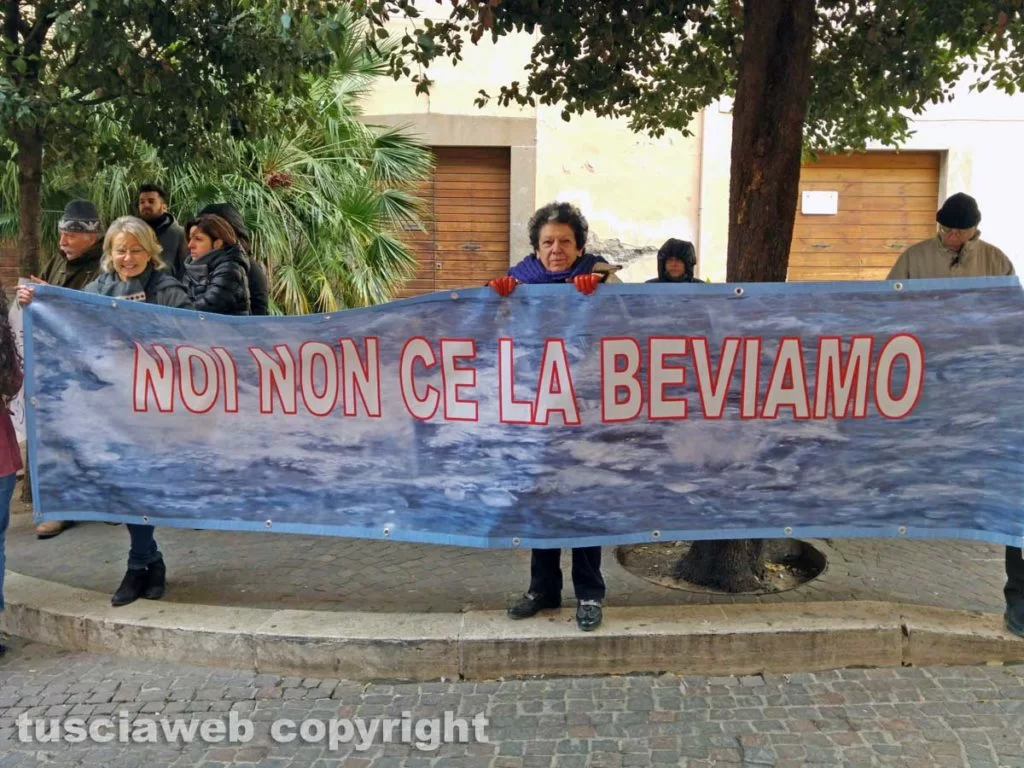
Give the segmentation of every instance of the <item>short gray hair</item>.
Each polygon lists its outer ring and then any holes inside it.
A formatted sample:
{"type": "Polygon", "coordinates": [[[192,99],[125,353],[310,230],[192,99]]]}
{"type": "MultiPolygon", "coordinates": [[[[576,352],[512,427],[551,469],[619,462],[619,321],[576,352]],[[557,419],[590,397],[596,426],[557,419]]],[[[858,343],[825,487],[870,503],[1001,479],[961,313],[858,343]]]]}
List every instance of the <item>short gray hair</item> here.
{"type": "Polygon", "coordinates": [[[101,263],[101,269],[105,272],[114,272],[111,253],[114,239],[118,234],[129,234],[135,237],[143,249],[148,253],[151,263],[155,269],[164,269],[165,263],[161,257],[162,249],[153,229],[142,219],[132,216],[124,216],[113,221],[107,229],[103,244],[103,257],[101,263]]]}
{"type": "Polygon", "coordinates": [[[570,203],[564,202],[552,202],[538,209],[529,220],[528,227],[530,241],[532,248],[536,251],[539,247],[540,230],[548,223],[556,223],[567,224],[573,229],[576,248],[581,250],[586,246],[589,230],[588,222],[579,209],[570,203]]]}

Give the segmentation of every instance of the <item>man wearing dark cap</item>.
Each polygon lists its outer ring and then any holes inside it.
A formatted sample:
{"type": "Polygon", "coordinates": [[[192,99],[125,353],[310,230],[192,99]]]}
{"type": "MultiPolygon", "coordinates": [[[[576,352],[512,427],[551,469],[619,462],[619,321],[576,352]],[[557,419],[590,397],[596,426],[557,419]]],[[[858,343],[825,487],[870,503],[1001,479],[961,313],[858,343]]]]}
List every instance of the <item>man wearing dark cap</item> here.
{"type": "MultiPolygon", "coordinates": [[[[50,262],[40,278],[33,281],[80,290],[99,276],[102,253],[102,240],[104,229],[94,203],[76,198],[67,204],[58,225],[60,255],[50,262]]],[[[55,537],[72,524],[64,521],[46,521],[37,525],[35,530],[37,538],[44,539],[55,537]]],[[[30,485],[26,472],[26,489],[30,485]]]]}
{"type": "Polygon", "coordinates": [[[139,187],[137,203],[139,215],[154,231],[161,246],[161,253],[167,272],[180,280],[184,274],[184,260],[188,256],[187,239],[182,226],[177,223],[168,209],[166,190],[155,184],[147,183],[139,187]]]}
{"type": "Polygon", "coordinates": [[[979,224],[982,216],[975,199],[963,193],[956,193],[947,199],[937,213],[938,231],[936,236],[912,246],[902,253],[888,275],[888,279],[952,278],[1014,275],[1014,269],[1010,260],[1000,249],[980,239],[979,224]]]}
{"type": "Polygon", "coordinates": [[[92,202],[78,199],[68,203],[58,224],[60,254],[50,262],[41,276],[43,282],[57,286],[81,290],[99,275],[102,252],[102,239],[104,232],[98,213],[92,202]]]}
{"type": "MultiPolygon", "coordinates": [[[[936,217],[939,227],[938,236],[912,246],[901,255],[889,274],[888,279],[975,277],[1014,275],[1014,268],[1008,257],[997,247],[980,240],[978,227],[982,217],[975,198],[959,192],[946,200],[936,217]]],[[[1007,580],[1004,590],[1006,605],[1005,619],[1007,628],[1014,634],[1024,638],[1024,558],[1020,547],[1007,547],[1005,553],[1005,568],[1007,580]]]]}

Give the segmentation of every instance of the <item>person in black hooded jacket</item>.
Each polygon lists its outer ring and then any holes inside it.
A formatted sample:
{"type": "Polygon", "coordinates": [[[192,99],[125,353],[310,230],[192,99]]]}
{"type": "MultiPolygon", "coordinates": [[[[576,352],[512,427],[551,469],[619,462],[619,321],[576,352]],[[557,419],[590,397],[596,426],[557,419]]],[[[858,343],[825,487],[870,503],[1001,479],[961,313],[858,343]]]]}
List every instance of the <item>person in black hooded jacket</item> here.
{"type": "Polygon", "coordinates": [[[657,256],[658,277],[647,281],[649,283],[698,283],[703,282],[694,277],[696,261],[695,249],[692,243],[674,238],[670,238],[660,247],[657,256]]]}
{"type": "Polygon", "coordinates": [[[250,296],[250,315],[268,315],[268,299],[269,293],[267,276],[263,266],[255,257],[252,252],[250,233],[237,209],[229,203],[223,202],[206,205],[197,215],[210,214],[219,216],[229,223],[234,231],[239,244],[248,260],[249,268],[247,274],[250,296]]]}
{"type": "Polygon", "coordinates": [[[188,222],[186,229],[188,234],[190,255],[185,264],[184,286],[197,311],[233,315],[250,315],[250,296],[247,278],[248,260],[239,246],[233,230],[229,223],[219,216],[204,214],[188,222]]]}

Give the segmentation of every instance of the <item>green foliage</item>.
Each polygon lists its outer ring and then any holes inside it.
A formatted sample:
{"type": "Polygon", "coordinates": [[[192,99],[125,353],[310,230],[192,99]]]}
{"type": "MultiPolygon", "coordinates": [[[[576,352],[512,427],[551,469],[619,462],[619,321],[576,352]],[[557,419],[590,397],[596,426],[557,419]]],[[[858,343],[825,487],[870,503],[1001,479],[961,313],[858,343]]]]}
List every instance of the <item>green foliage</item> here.
{"type": "Polygon", "coordinates": [[[112,117],[125,124],[133,134],[170,149],[187,151],[222,129],[238,135],[256,134],[279,119],[261,108],[264,91],[287,93],[301,87],[302,72],[326,72],[334,63],[334,48],[340,34],[339,3],[303,2],[282,17],[279,3],[229,0],[125,0],[121,2],[55,0],[33,3],[11,0],[0,5],[0,48],[0,121],[12,139],[16,128],[44,124],[49,148],[55,153],[72,155],[89,146],[81,130],[95,107],[106,104],[112,117]]]}
{"type": "MultiPolygon", "coordinates": [[[[182,223],[208,203],[227,201],[238,207],[253,235],[253,253],[268,267],[273,311],[291,314],[329,311],[387,301],[397,283],[413,274],[415,257],[393,234],[418,223],[418,202],[411,192],[429,174],[432,158],[427,150],[399,131],[368,126],[361,121],[359,104],[372,80],[385,72],[384,58],[366,47],[364,29],[342,8],[334,16],[331,69],[324,74],[302,75],[289,91],[267,86],[254,97],[250,111],[275,118],[257,133],[212,131],[191,146],[154,139],[151,131],[138,132],[136,119],[125,120],[125,110],[110,103],[99,104],[78,116],[76,151],[52,145],[47,152],[43,183],[43,238],[51,254],[55,253],[56,223],[66,202],[76,196],[94,200],[105,222],[134,211],[138,184],[155,181],[168,189],[172,211],[182,223]]],[[[16,143],[0,140],[0,238],[18,232],[16,143]]],[[[295,10],[286,25],[296,27],[295,10]]]]}
{"type": "MultiPolygon", "coordinates": [[[[459,62],[464,45],[489,35],[494,39],[520,31],[536,35],[525,81],[505,84],[495,96],[482,91],[479,102],[562,105],[564,119],[587,111],[601,116],[626,116],[634,129],[659,135],[669,128],[685,132],[693,117],[720,96],[734,94],[743,39],[743,3],[738,0],[610,0],[598,3],[587,0],[455,0],[448,19],[428,22],[404,35],[391,60],[393,74],[410,76],[422,91],[431,87],[429,79],[413,72],[412,64],[425,65],[442,56],[459,62]]],[[[929,104],[949,100],[953,85],[973,67],[978,67],[978,90],[993,86],[1012,93],[1024,83],[1024,20],[1021,0],[894,0],[880,3],[851,0],[818,0],[811,97],[804,137],[809,148],[837,150],[863,147],[871,139],[894,145],[908,138],[908,116],[921,113],[929,104]]],[[[362,0],[355,5],[377,26],[395,17],[417,18],[413,0],[362,0]]]]}

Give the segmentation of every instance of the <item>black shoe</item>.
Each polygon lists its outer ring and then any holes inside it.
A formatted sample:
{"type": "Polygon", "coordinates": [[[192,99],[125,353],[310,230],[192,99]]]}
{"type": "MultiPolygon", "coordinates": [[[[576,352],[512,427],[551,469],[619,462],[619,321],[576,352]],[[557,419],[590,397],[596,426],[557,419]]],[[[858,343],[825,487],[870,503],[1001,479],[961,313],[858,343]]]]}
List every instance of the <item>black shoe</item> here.
{"type": "Polygon", "coordinates": [[[600,602],[595,600],[580,600],[576,612],[576,619],[578,628],[583,631],[591,631],[597,628],[602,623],[602,607],[600,602]]]}
{"type": "Polygon", "coordinates": [[[1008,603],[1004,616],[1007,629],[1016,636],[1024,638],[1024,602],[1015,602],[1013,603],[1008,603]]]}
{"type": "Polygon", "coordinates": [[[553,600],[542,596],[533,594],[528,592],[509,608],[507,613],[510,618],[515,619],[522,619],[532,617],[542,610],[549,609],[557,609],[561,607],[561,601],[560,597],[553,600]]]}
{"type": "Polygon", "coordinates": [[[166,568],[163,558],[149,565],[146,570],[147,577],[146,584],[142,597],[151,600],[156,600],[160,599],[164,596],[166,588],[166,568]]]}
{"type": "Polygon", "coordinates": [[[144,569],[128,569],[119,587],[112,597],[111,602],[113,606],[122,606],[135,601],[141,596],[146,587],[147,581],[147,571],[144,569]]]}

